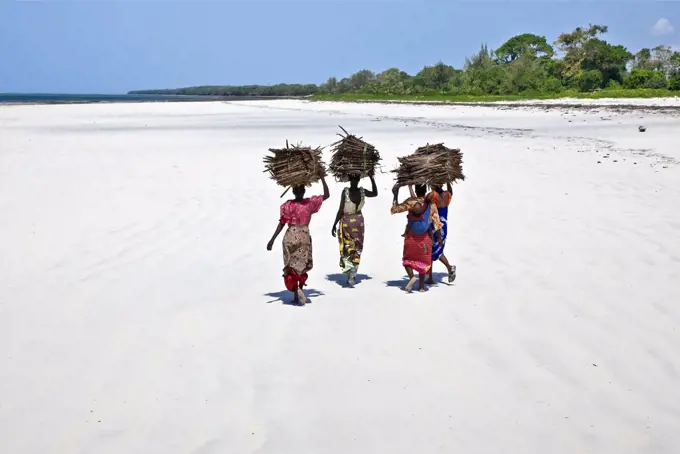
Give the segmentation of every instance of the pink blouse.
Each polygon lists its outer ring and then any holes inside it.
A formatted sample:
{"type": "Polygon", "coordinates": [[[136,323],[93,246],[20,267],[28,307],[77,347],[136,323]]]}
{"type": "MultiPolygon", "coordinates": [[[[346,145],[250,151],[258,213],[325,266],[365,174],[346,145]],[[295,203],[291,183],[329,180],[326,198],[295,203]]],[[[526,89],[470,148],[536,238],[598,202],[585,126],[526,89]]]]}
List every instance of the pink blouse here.
{"type": "Polygon", "coordinates": [[[280,224],[299,225],[308,225],[310,222],[312,214],[317,213],[322,206],[323,196],[311,196],[313,197],[303,199],[302,201],[298,202],[291,200],[287,201],[280,206],[280,224]]]}

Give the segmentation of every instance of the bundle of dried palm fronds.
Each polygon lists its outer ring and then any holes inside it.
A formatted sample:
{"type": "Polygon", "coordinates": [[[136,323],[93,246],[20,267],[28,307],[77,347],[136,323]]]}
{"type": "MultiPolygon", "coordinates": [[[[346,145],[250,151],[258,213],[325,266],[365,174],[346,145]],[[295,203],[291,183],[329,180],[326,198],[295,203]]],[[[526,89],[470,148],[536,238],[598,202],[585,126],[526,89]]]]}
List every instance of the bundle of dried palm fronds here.
{"type": "Polygon", "coordinates": [[[294,146],[290,146],[286,140],[286,147],[281,149],[269,149],[273,154],[264,157],[265,168],[264,172],[270,172],[270,178],[276,181],[280,185],[285,187],[308,186],[317,181],[323,176],[326,176],[326,168],[322,158],[322,148],[314,148],[298,145],[294,146]]]}
{"type": "Polygon", "coordinates": [[[355,136],[348,133],[345,129],[340,126],[345,135],[338,134],[342,139],[332,144],[332,157],[329,166],[329,170],[334,176],[337,181],[342,182],[348,181],[354,176],[361,178],[373,174],[377,165],[381,160],[379,153],[374,146],[355,136]]]}
{"type": "Polygon", "coordinates": [[[448,154],[449,158],[448,174],[445,180],[437,181],[431,181],[436,184],[440,184],[452,182],[465,179],[462,168],[462,153],[460,149],[451,149],[447,147],[442,143],[436,144],[427,144],[424,146],[418,148],[415,152],[415,154],[424,155],[437,155],[441,153],[448,154]]]}
{"type": "Polygon", "coordinates": [[[441,185],[459,180],[464,180],[465,177],[462,171],[462,154],[460,149],[449,149],[442,144],[428,145],[420,147],[411,155],[399,158],[400,165],[398,169],[391,171],[397,174],[396,178],[398,186],[421,184],[432,184],[441,185]]]}

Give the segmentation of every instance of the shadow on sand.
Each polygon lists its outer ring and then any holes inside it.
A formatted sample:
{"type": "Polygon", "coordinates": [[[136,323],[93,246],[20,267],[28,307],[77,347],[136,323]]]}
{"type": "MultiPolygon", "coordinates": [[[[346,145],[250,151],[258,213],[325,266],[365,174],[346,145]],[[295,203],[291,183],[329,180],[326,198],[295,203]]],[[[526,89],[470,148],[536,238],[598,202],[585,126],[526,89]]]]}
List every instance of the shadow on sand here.
{"type": "MultiPolygon", "coordinates": [[[[439,284],[443,284],[447,286],[454,285],[448,282],[448,273],[437,272],[433,272],[433,278],[434,284],[427,284],[427,276],[425,283],[426,287],[436,286],[439,284]]],[[[404,275],[401,279],[385,281],[385,285],[388,287],[393,287],[401,289],[408,283],[408,277],[404,275]]],[[[417,290],[418,283],[417,280],[413,291],[417,290]]]]}
{"type": "MultiPolygon", "coordinates": [[[[347,281],[347,276],[341,273],[335,274],[330,274],[326,276],[327,280],[335,283],[340,286],[344,288],[349,288],[347,281]]],[[[357,286],[363,281],[371,280],[372,278],[371,276],[363,274],[357,274],[356,279],[357,277],[357,286]]]]}
{"type": "Polygon", "coordinates": [[[434,285],[443,284],[447,286],[451,286],[456,281],[452,282],[448,282],[448,273],[442,272],[433,272],[433,278],[434,284],[431,285],[434,285]]]}
{"type": "Polygon", "coordinates": [[[395,280],[391,280],[384,282],[387,287],[403,288],[408,282],[408,277],[404,275],[401,279],[395,280]]]}
{"type": "MultiPolygon", "coordinates": [[[[265,294],[264,296],[275,298],[267,302],[267,304],[275,303],[276,302],[280,302],[285,305],[298,306],[293,303],[293,294],[286,290],[287,291],[274,292],[265,294]]],[[[304,292],[307,298],[307,305],[313,302],[313,298],[325,295],[324,293],[320,291],[315,289],[308,288],[304,290],[304,292]]]]}

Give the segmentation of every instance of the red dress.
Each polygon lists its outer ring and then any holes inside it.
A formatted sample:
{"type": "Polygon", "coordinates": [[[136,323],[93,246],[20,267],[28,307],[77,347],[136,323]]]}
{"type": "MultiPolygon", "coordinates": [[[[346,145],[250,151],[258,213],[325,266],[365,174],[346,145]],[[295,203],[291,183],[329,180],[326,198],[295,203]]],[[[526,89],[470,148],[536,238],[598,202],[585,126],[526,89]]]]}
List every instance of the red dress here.
{"type": "MultiPolygon", "coordinates": [[[[432,242],[428,233],[417,234],[410,230],[404,239],[402,262],[403,266],[413,269],[417,273],[427,274],[432,266],[432,242]]],[[[401,203],[392,205],[390,212],[394,214],[408,212],[408,219],[413,220],[424,219],[421,217],[428,215],[427,211],[422,213],[419,218],[410,211],[416,204],[425,202],[422,198],[412,197],[401,203]]],[[[438,217],[436,206],[433,203],[429,210],[430,221],[435,225],[435,230],[441,229],[441,223],[438,217]]]]}
{"type": "MultiPolygon", "coordinates": [[[[418,273],[427,274],[432,266],[432,242],[428,232],[420,234],[415,233],[410,229],[404,240],[402,264],[418,273]]],[[[425,213],[417,216],[409,213],[408,220],[424,220],[425,213]]]]}

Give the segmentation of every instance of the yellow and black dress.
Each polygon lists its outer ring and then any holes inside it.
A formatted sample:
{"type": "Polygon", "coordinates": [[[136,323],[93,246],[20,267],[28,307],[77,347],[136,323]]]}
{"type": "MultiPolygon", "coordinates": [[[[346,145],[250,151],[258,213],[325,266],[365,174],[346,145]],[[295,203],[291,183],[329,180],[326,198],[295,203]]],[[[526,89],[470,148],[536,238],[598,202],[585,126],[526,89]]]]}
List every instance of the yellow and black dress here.
{"type": "Polygon", "coordinates": [[[362,210],[365,200],[365,190],[360,187],[361,199],[358,205],[351,201],[349,195],[349,188],[344,188],[344,206],[338,234],[340,251],[340,266],[343,272],[349,277],[352,282],[355,280],[361,258],[364,242],[364,218],[361,210],[362,210]]]}

